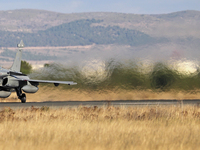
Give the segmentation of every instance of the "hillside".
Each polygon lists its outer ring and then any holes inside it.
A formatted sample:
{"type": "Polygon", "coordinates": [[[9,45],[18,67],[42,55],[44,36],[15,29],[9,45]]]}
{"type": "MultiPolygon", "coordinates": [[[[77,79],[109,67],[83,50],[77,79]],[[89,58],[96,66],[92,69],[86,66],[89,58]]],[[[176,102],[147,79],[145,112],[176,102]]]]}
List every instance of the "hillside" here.
{"type": "Polygon", "coordinates": [[[151,36],[156,36],[160,37],[167,36],[172,36],[189,35],[197,37],[200,37],[200,25],[199,27],[200,21],[200,11],[184,11],[167,14],[151,15],[134,14],[112,13],[101,12],[87,13],[79,13],[65,14],[59,13],[40,10],[22,9],[23,10],[0,11],[0,30],[7,31],[34,32],[41,30],[45,30],[52,27],[78,20],[87,19],[92,20],[90,19],[103,20],[102,22],[96,24],[96,25],[107,26],[118,26],[122,28],[126,28],[140,31],[150,35],[151,36]]]}
{"type": "Polygon", "coordinates": [[[152,43],[158,43],[165,40],[160,38],[154,38],[142,32],[135,30],[121,28],[118,26],[106,26],[108,27],[100,26],[92,26],[92,24],[103,22],[99,20],[91,19],[93,20],[79,20],[68,23],[65,23],[61,25],[49,28],[49,29],[38,31],[35,33],[12,32],[10,31],[0,31],[0,47],[9,46],[13,48],[20,39],[24,39],[24,42],[29,46],[67,46],[80,45],[103,44],[109,44],[128,45],[135,46],[144,45],[152,43]],[[13,40],[13,43],[9,42],[13,40]]]}
{"type": "Polygon", "coordinates": [[[180,58],[180,57],[200,59],[199,53],[200,41],[200,11],[184,11],[167,14],[150,15],[140,14],[107,13],[106,12],[82,13],[65,14],[40,10],[22,9],[23,10],[0,11],[0,47],[2,47],[1,60],[7,61],[14,56],[9,47],[15,47],[18,42],[23,38],[26,47],[34,46],[39,47],[43,46],[44,48],[33,52],[32,50],[27,52],[25,59],[30,60],[52,60],[59,59],[60,56],[65,57],[71,57],[74,55],[80,55],[100,51],[109,50],[111,55],[116,52],[120,55],[126,51],[128,56],[140,57],[141,58],[149,57],[153,59],[168,59],[172,57],[180,58]],[[80,49],[74,48],[51,49],[50,51],[44,47],[55,47],[64,46],[62,47],[76,46],[77,45],[84,47],[80,49]],[[85,48],[85,46],[90,45],[90,48],[85,48]]]}

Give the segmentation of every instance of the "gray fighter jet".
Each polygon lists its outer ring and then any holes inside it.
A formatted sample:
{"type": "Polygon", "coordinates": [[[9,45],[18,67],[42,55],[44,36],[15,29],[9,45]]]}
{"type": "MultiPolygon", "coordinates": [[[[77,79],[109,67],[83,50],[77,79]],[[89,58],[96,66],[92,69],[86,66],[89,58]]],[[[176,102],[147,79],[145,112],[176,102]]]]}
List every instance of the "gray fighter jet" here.
{"type": "Polygon", "coordinates": [[[52,83],[56,86],[57,86],[60,84],[74,85],[78,84],[72,81],[58,81],[40,80],[35,80],[31,79],[26,75],[20,72],[21,65],[22,49],[24,48],[24,44],[22,40],[21,41],[17,46],[19,48],[14,61],[12,67],[9,69],[0,68],[0,98],[6,98],[10,96],[11,94],[11,92],[16,92],[18,97],[21,101],[23,103],[27,102],[26,101],[26,95],[24,94],[27,93],[35,93],[37,92],[39,88],[38,87],[39,83],[52,83]],[[21,91],[25,92],[25,93],[21,93],[23,92],[21,91]]]}

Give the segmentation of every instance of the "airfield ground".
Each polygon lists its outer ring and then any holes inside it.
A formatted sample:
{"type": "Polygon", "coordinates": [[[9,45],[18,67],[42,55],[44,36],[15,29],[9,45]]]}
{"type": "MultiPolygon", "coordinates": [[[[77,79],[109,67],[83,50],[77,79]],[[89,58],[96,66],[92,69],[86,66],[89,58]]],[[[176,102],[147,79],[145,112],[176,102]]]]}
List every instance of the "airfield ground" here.
{"type": "MultiPolygon", "coordinates": [[[[31,94],[26,94],[27,96],[27,102],[32,102],[53,101],[83,101],[104,100],[134,100],[163,99],[169,99],[167,100],[174,99],[180,100],[185,99],[199,99],[200,97],[200,92],[198,91],[192,91],[188,92],[182,91],[177,92],[177,91],[160,92],[156,92],[149,90],[144,91],[138,90],[126,90],[108,91],[110,90],[105,91],[101,91],[81,90],[76,89],[72,90],[67,90],[63,89],[60,87],[54,87],[52,84],[50,87],[44,86],[39,87],[39,89],[37,93],[31,94]]],[[[10,97],[1,99],[1,102],[18,102],[21,100],[18,100],[16,93],[12,93],[10,97]]]]}
{"type": "MultiPolygon", "coordinates": [[[[106,105],[101,107],[95,106],[90,106],[62,107],[58,109],[45,106],[41,107],[34,107],[13,109],[6,107],[0,110],[0,149],[24,149],[28,147],[30,149],[46,149],[50,150],[57,149],[71,149],[75,150],[82,149],[104,149],[102,150],[113,149],[117,150],[120,149],[165,149],[169,149],[173,150],[182,149],[199,149],[200,123],[200,109],[199,105],[170,105],[166,106],[162,105],[146,106],[138,106],[132,107],[126,106],[114,106],[106,105]]],[[[71,90],[65,90],[60,88],[50,87],[41,87],[37,94],[27,94],[27,102],[45,101],[88,100],[102,100],[153,99],[198,99],[200,96],[198,91],[190,93],[178,92],[164,92],[156,93],[152,91],[135,91],[137,90],[116,92],[110,91],[102,92],[71,90]]],[[[2,99],[1,102],[19,102],[14,92],[10,98],[2,99]]]]}

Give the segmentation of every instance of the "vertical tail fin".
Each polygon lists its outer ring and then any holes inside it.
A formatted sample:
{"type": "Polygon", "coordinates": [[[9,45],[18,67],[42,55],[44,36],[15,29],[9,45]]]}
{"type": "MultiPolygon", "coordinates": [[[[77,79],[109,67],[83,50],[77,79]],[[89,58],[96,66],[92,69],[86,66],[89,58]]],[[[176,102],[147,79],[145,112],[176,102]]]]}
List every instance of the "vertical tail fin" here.
{"type": "Polygon", "coordinates": [[[22,40],[21,40],[19,44],[17,46],[19,49],[16,55],[15,59],[11,68],[10,69],[11,71],[20,72],[21,66],[22,51],[22,49],[24,46],[24,44],[22,40]]]}

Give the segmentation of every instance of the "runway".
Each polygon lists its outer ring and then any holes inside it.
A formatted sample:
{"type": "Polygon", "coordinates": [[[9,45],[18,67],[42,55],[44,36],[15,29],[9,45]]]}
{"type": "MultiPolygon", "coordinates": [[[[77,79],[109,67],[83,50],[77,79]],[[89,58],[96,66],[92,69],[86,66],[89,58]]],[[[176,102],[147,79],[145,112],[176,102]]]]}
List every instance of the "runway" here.
{"type": "Polygon", "coordinates": [[[72,107],[85,106],[89,107],[94,106],[100,106],[98,107],[106,106],[116,106],[114,107],[122,106],[126,106],[124,107],[131,106],[133,107],[138,106],[151,106],[160,105],[167,106],[171,105],[175,106],[188,105],[193,105],[200,106],[200,100],[198,99],[194,100],[125,100],[107,101],[104,100],[100,101],[54,101],[36,102],[29,102],[25,103],[15,102],[1,102],[0,105],[0,109],[2,109],[5,107],[9,107],[13,109],[28,108],[33,106],[39,108],[44,106],[52,108],[63,108],[72,107]]]}

